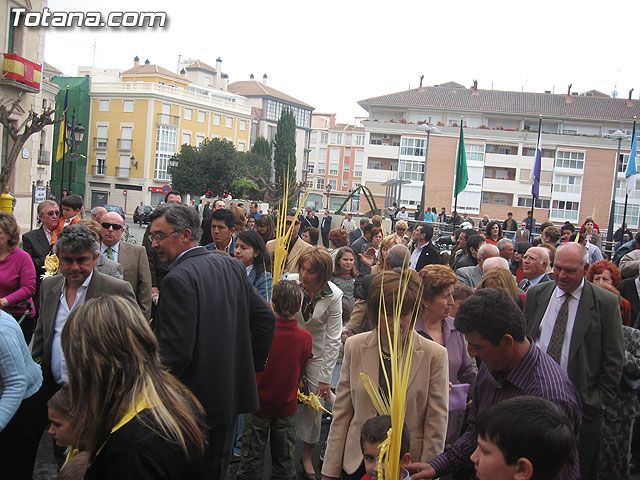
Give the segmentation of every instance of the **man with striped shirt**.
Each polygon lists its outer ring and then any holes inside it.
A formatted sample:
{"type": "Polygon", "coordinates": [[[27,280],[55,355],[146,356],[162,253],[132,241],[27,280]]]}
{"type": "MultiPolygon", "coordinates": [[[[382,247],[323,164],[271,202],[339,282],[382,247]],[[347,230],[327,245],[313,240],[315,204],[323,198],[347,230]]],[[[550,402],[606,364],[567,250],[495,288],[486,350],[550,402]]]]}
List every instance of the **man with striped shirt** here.
{"type": "MultiPolygon", "coordinates": [[[[521,310],[503,289],[482,289],[467,299],[457,310],[454,327],[465,335],[470,355],[479,357],[482,361],[473,390],[473,401],[469,410],[467,431],[454,443],[447,445],[442,454],[426,463],[417,463],[409,466],[412,480],[440,477],[450,472],[459,471],[472,466],[469,458],[477,446],[476,422],[481,413],[504,400],[525,395],[544,398],[556,404],[568,415],[576,438],[581,424],[582,413],[580,401],[575,387],[550,356],[540,350],[525,334],[525,321],[521,310]]],[[[579,480],[580,472],[576,440],[571,458],[566,470],[560,478],[579,480]]]]}

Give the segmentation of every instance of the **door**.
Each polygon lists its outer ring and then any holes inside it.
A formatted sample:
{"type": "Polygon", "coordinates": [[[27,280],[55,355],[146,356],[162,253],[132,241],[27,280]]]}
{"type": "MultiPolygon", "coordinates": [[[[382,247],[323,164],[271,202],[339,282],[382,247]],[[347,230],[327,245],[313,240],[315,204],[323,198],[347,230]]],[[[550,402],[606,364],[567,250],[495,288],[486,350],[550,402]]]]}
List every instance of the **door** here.
{"type": "Polygon", "coordinates": [[[108,191],[104,191],[92,190],[91,195],[91,208],[98,206],[102,206],[108,203],[108,195],[109,195],[108,191]]]}

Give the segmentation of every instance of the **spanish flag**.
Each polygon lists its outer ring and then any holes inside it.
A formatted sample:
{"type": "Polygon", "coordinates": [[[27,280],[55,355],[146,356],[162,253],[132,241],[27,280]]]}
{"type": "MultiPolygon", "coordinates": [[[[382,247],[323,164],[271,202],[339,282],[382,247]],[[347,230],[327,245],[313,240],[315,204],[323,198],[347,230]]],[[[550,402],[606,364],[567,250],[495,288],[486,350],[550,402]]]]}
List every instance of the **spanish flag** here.
{"type": "Polygon", "coordinates": [[[60,161],[64,156],[66,148],[66,135],[67,113],[69,86],[67,85],[65,96],[64,105],[62,113],[62,120],[59,127],[59,136],[57,148],[56,158],[56,162],[60,161]]]}

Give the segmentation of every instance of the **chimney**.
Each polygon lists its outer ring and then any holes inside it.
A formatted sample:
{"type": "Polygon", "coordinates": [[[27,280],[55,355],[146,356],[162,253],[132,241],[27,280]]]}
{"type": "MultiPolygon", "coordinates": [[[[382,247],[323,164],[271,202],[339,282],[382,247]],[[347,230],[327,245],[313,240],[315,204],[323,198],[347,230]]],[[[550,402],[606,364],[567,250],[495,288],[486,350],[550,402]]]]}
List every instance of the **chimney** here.
{"type": "Polygon", "coordinates": [[[228,74],[223,74],[222,77],[224,80],[223,91],[227,91],[228,90],[229,78],[228,74]]]}
{"type": "Polygon", "coordinates": [[[139,66],[139,58],[140,57],[136,56],[134,58],[134,68],[139,66]]]}
{"type": "Polygon", "coordinates": [[[567,94],[565,98],[565,102],[568,104],[571,104],[572,102],[571,92],[572,84],[569,84],[567,94]]]}
{"type": "Polygon", "coordinates": [[[180,75],[183,77],[187,76],[186,75],[186,71],[183,67],[180,72],[180,75]]]}
{"type": "Polygon", "coordinates": [[[631,88],[629,91],[628,99],[627,99],[626,103],[628,107],[632,107],[633,105],[632,95],[634,88],[631,88]]]}
{"type": "Polygon", "coordinates": [[[150,63],[149,59],[146,59],[145,61],[145,65],[149,65],[150,63]]]}
{"type": "Polygon", "coordinates": [[[263,84],[266,85],[267,85],[267,81],[268,77],[266,73],[263,76],[263,84]]]}
{"type": "Polygon", "coordinates": [[[478,82],[477,80],[473,80],[473,88],[471,94],[474,95],[478,95],[478,82]]]}
{"type": "Polygon", "coordinates": [[[216,60],[216,73],[219,75],[221,75],[221,67],[222,61],[220,57],[219,56],[216,60]]]}
{"type": "Polygon", "coordinates": [[[254,74],[250,74],[250,80],[254,80],[255,76],[254,78],[254,74]]]}
{"type": "Polygon", "coordinates": [[[424,75],[421,75],[420,77],[420,81],[419,85],[418,92],[422,93],[423,91],[423,83],[424,75]]]}

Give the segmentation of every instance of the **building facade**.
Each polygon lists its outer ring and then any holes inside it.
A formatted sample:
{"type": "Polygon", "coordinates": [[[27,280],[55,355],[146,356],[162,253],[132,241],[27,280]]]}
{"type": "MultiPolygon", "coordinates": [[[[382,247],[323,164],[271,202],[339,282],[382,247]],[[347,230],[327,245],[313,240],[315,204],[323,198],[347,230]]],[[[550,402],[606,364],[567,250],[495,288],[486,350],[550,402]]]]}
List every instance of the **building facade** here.
{"type": "MultiPolygon", "coordinates": [[[[453,82],[437,86],[420,88],[363,100],[358,103],[369,112],[369,119],[363,122],[366,134],[364,183],[372,189],[378,198],[385,198],[387,204],[394,200],[412,210],[420,203],[426,161],[425,207],[446,208],[450,213],[456,204],[453,194],[455,164],[461,123],[463,125],[469,181],[467,187],[457,198],[457,210],[471,215],[502,219],[510,210],[518,220],[524,218],[532,203],[530,176],[536,148],[539,115],[542,115],[542,163],[540,197],[536,204],[535,218],[539,221],[582,223],[586,217],[593,216],[603,230],[607,226],[614,179],[616,183],[615,225],[621,224],[625,197],[624,173],[628,161],[633,118],[640,113],[639,100],[613,98],[596,91],[563,95],[549,93],[511,92],[467,88],[453,82]],[[396,179],[411,181],[389,195],[382,182],[396,179]],[[622,141],[620,160],[616,166],[617,141],[608,137],[619,129],[628,136],[622,141]],[[430,134],[428,150],[423,123],[436,128],[436,132],[430,134]]],[[[628,199],[627,223],[635,229],[640,219],[640,193],[636,190],[628,199]]]]}
{"type": "MultiPolygon", "coordinates": [[[[46,108],[55,106],[55,97],[60,88],[49,80],[54,73],[43,68],[44,61],[45,38],[43,29],[35,28],[28,28],[23,25],[14,26],[12,8],[20,7],[30,11],[40,11],[47,6],[47,1],[0,0],[0,45],[2,45],[2,56],[0,62],[4,74],[0,77],[0,97],[4,103],[8,103],[22,95],[21,102],[10,119],[16,127],[21,125],[31,110],[39,114],[46,108]]],[[[53,146],[53,138],[54,126],[47,126],[44,130],[29,137],[18,158],[8,184],[11,192],[17,199],[14,213],[23,233],[31,229],[31,217],[36,208],[32,204],[32,190],[34,186],[47,186],[51,174],[50,169],[53,146]]],[[[0,129],[0,166],[4,166],[13,143],[5,129],[0,129]]]]}
{"type": "MultiPolygon", "coordinates": [[[[108,81],[108,74],[101,75],[100,81],[91,81],[90,95],[91,101],[90,138],[87,169],[87,206],[106,204],[120,205],[129,213],[140,203],[155,205],[162,200],[171,181],[169,171],[169,159],[180,151],[181,145],[199,146],[204,140],[216,137],[232,142],[238,151],[249,150],[252,115],[246,98],[205,85],[197,84],[189,78],[185,69],[179,75],[147,62],[141,64],[136,56],[133,67],[108,81]]],[[[197,61],[200,69],[192,75],[197,79],[209,67],[197,61]]]]}

